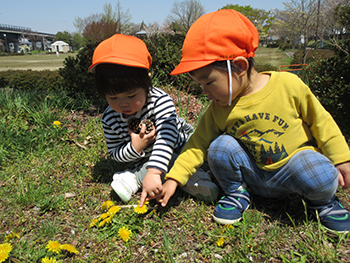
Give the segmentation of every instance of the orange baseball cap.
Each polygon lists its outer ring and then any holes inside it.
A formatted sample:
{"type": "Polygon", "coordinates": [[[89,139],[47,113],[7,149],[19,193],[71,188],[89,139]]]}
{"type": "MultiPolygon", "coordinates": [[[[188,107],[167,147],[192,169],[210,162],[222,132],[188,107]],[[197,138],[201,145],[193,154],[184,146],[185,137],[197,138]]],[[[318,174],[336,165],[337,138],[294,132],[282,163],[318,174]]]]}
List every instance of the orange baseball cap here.
{"type": "Polygon", "coordinates": [[[181,63],[170,73],[174,75],[185,73],[208,65],[216,61],[227,60],[231,60],[238,56],[242,56],[247,58],[256,56],[254,53],[257,48],[259,43],[259,35],[257,30],[253,23],[246,17],[240,13],[232,9],[225,9],[206,14],[197,19],[190,28],[183,43],[181,63]]]}
{"type": "Polygon", "coordinates": [[[140,39],[136,37],[120,34],[116,34],[111,37],[101,42],[96,48],[94,52],[92,60],[92,64],[89,68],[90,72],[94,73],[96,65],[104,63],[109,63],[142,68],[149,69],[152,63],[152,59],[150,54],[145,43],[140,39]]]}

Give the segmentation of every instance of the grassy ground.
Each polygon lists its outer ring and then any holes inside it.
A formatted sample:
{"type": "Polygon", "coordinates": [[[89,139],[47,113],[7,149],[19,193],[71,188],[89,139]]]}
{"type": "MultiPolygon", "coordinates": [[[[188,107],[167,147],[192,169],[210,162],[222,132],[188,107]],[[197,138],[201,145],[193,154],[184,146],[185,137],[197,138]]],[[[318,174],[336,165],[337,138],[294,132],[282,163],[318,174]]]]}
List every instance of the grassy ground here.
{"type": "MultiPolygon", "coordinates": [[[[75,55],[75,53],[61,53],[58,58],[54,53],[52,54],[42,54],[19,56],[0,56],[0,71],[11,69],[24,69],[41,70],[46,69],[55,70],[63,66],[63,62],[66,57],[75,55]]],[[[291,59],[289,56],[293,53],[280,50],[276,48],[271,48],[259,47],[256,52],[255,61],[256,59],[257,64],[266,64],[268,63],[276,67],[283,65],[288,65],[291,59]]]]}
{"type": "MultiPolygon", "coordinates": [[[[329,235],[306,211],[302,201],[297,195],[278,200],[253,196],[251,207],[244,215],[244,220],[230,227],[220,225],[212,221],[212,215],[216,204],[205,204],[190,197],[178,190],[166,208],[162,208],[152,201],[148,206],[148,211],[143,214],[134,213],[134,208],[140,196],[140,192],[126,205],[122,203],[110,188],[113,173],[124,168],[111,161],[107,154],[100,121],[100,113],[83,98],[79,101],[74,101],[64,93],[48,94],[0,89],[0,244],[11,243],[12,249],[6,262],[40,262],[45,257],[55,258],[59,262],[261,262],[350,262],[350,247],[347,242],[350,235],[329,235]],[[107,209],[101,205],[108,200],[121,208],[113,217],[105,213],[107,209]],[[56,247],[51,242],[47,249],[50,240],[72,245],[77,249],[77,253],[70,247],[56,247]],[[60,121],[61,127],[54,127],[53,121],[60,121]],[[98,221],[97,225],[91,226],[94,219],[98,221]],[[126,230],[124,235],[120,235],[120,229],[126,230]]],[[[338,195],[348,209],[349,192],[339,189],[338,195]]],[[[199,106],[181,112],[187,116],[197,116],[200,110],[199,106]]],[[[197,103],[191,99],[191,105],[197,103]]]]}
{"type": "Polygon", "coordinates": [[[258,47],[258,48],[255,53],[256,55],[254,58],[257,64],[270,64],[278,68],[281,65],[289,65],[292,59],[291,57],[293,53],[292,51],[283,51],[279,49],[275,48],[258,47]]]}
{"type": "Polygon", "coordinates": [[[74,56],[74,53],[60,53],[58,58],[55,53],[51,54],[37,54],[33,55],[15,56],[0,56],[0,71],[11,69],[22,70],[24,69],[41,70],[47,69],[51,70],[55,70],[63,66],[63,62],[65,58],[72,55],[74,56]]]}
{"type": "MultiPolygon", "coordinates": [[[[1,161],[0,178],[0,243],[9,242],[13,247],[8,262],[39,262],[44,257],[53,257],[62,262],[350,262],[348,235],[330,236],[319,225],[316,220],[308,218],[300,197],[294,196],[281,200],[269,200],[254,196],[251,208],[246,213],[243,221],[231,227],[225,227],[212,222],[212,215],[215,205],[199,202],[185,195],[179,189],[167,208],[161,208],[155,203],[150,203],[148,212],[144,214],[136,214],[131,207],[125,207],[111,190],[110,183],[114,172],[122,169],[107,156],[98,112],[82,101],[78,103],[71,100],[63,93],[59,94],[26,93],[1,90],[0,151],[1,161]],[[100,206],[106,201],[112,201],[123,208],[105,226],[90,226],[93,219],[100,218],[105,211],[100,206]],[[78,251],[78,255],[62,251],[57,254],[45,249],[50,241],[57,241],[63,244],[72,244],[78,251]],[[123,227],[127,227],[131,232],[131,238],[125,243],[117,233],[123,227]],[[54,120],[62,123],[60,129],[53,126],[54,120]],[[10,234],[16,232],[20,236],[11,238],[10,234]],[[222,247],[217,244],[221,237],[223,241],[222,247]]],[[[136,205],[140,196],[139,192],[127,205],[136,205]]],[[[347,201],[348,193],[340,190],[339,197],[347,201]]]]}

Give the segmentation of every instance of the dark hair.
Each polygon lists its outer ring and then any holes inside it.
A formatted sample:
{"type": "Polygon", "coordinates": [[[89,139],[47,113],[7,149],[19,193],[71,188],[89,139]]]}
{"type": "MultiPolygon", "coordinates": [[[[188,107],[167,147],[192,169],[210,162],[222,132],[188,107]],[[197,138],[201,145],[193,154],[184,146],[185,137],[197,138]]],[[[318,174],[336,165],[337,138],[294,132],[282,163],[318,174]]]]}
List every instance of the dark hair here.
{"type": "MultiPolygon", "coordinates": [[[[221,61],[216,61],[210,64],[209,65],[216,69],[221,70],[227,72],[227,61],[225,60],[221,61]]],[[[250,77],[252,68],[255,68],[255,62],[254,58],[249,58],[247,59],[249,64],[247,73],[248,77],[248,80],[250,77]]],[[[242,70],[234,63],[230,63],[231,67],[231,71],[234,72],[238,73],[242,70]]],[[[192,71],[188,73],[191,75],[193,74],[193,71],[192,71]]]]}
{"type": "Polygon", "coordinates": [[[128,92],[140,88],[144,89],[147,95],[152,87],[152,82],[147,69],[134,67],[130,67],[117,64],[105,63],[107,64],[100,64],[96,66],[95,80],[98,93],[104,98],[108,95],[113,95],[121,93],[128,92]]]}

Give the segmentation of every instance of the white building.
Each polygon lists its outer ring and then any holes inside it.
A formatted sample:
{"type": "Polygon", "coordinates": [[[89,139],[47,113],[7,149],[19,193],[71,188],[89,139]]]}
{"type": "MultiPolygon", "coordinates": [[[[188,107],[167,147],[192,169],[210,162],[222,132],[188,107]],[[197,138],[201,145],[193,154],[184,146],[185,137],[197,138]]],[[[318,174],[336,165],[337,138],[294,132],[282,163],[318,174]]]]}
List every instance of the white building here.
{"type": "Polygon", "coordinates": [[[55,41],[55,42],[51,44],[52,51],[54,52],[58,51],[59,52],[69,52],[70,50],[69,44],[68,44],[63,41],[55,41]]]}

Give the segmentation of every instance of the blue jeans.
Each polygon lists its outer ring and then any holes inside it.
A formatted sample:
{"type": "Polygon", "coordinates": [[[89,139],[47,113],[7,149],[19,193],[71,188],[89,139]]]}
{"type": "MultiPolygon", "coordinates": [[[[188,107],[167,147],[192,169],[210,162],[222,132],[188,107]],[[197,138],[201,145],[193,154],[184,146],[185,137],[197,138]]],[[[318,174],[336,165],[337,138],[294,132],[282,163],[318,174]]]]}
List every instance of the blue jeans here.
{"type": "Polygon", "coordinates": [[[266,197],[277,198],[288,194],[295,193],[299,194],[315,205],[325,205],[331,203],[338,186],[338,174],[337,170],[330,160],[320,153],[309,150],[305,150],[298,153],[291,157],[289,161],[282,167],[274,171],[266,171],[258,168],[252,155],[236,139],[229,135],[221,135],[212,142],[208,151],[208,163],[213,174],[226,194],[232,193],[245,182],[252,193],[266,197]]]}

